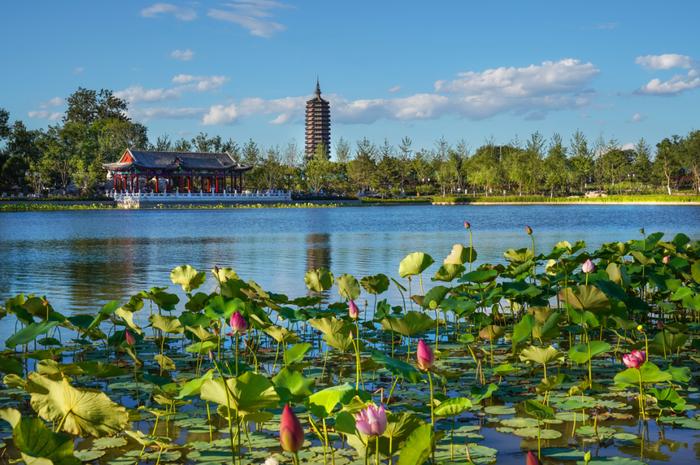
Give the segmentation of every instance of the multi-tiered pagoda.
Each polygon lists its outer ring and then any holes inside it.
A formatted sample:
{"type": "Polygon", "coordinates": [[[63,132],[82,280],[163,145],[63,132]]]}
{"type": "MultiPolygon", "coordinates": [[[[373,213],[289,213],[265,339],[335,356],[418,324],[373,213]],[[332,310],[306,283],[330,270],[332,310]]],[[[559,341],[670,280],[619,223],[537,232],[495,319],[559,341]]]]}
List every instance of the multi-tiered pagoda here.
{"type": "Polygon", "coordinates": [[[306,102],[305,133],[305,153],[307,160],[313,158],[321,147],[327,157],[330,157],[330,107],[329,102],[321,97],[320,85],[317,78],[315,97],[306,102]]]}

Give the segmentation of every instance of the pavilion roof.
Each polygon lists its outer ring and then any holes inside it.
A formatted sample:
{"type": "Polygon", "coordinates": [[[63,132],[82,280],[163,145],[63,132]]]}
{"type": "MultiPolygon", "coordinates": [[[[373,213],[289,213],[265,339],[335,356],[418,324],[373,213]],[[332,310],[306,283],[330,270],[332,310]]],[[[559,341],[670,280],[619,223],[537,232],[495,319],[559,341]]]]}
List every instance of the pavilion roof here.
{"type": "Polygon", "coordinates": [[[180,169],[185,170],[222,170],[233,169],[243,171],[248,171],[250,167],[238,164],[228,152],[172,152],[135,150],[127,149],[116,163],[109,163],[103,164],[104,168],[112,171],[127,170],[131,168],[166,170],[180,169]]]}

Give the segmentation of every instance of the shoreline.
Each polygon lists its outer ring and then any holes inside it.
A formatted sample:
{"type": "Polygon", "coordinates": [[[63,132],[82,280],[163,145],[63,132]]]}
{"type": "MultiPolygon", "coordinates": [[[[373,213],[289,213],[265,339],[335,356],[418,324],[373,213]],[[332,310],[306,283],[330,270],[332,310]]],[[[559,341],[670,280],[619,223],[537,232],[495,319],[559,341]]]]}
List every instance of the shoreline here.
{"type": "MultiPolygon", "coordinates": [[[[627,205],[646,206],[700,206],[700,201],[626,200],[603,201],[594,199],[588,200],[539,201],[479,201],[469,202],[389,201],[374,202],[354,200],[334,201],[315,201],[282,203],[218,204],[211,205],[191,204],[156,204],[144,206],[135,210],[210,210],[253,209],[312,208],[375,207],[400,206],[413,206],[417,205],[443,207],[456,206],[572,206],[580,205],[615,206],[627,205]]],[[[125,208],[121,208],[112,202],[62,201],[55,203],[50,201],[42,202],[13,202],[0,203],[0,213],[35,212],[109,210],[130,210],[125,208]]]]}

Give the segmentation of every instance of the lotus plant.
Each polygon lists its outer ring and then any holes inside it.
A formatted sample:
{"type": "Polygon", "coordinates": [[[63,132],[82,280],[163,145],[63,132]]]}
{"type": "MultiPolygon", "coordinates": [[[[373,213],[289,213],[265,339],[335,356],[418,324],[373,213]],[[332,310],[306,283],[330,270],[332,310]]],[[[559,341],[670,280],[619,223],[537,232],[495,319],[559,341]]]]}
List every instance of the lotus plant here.
{"type": "Polygon", "coordinates": [[[585,275],[585,283],[586,287],[588,284],[588,280],[590,272],[591,273],[595,270],[595,266],[591,260],[587,259],[583,264],[581,269],[585,275]]]}
{"type": "Polygon", "coordinates": [[[279,436],[282,449],[287,452],[291,452],[293,455],[294,464],[298,465],[299,461],[298,452],[301,448],[304,442],[304,432],[299,420],[287,403],[283,409],[280,422],[279,436]]]}
{"type": "Polygon", "coordinates": [[[247,330],[248,326],[247,322],[240,312],[236,311],[231,315],[229,322],[232,331],[229,335],[235,336],[235,375],[238,376],[239,372],[239,341],[240,335],[244,335],[247,330]]]}
{"type": "Polygon", "coordinates": [[[360,345],[359,311],[357,304],[352,299],[348,299],[348,314],[351,319],[355,322],[356,331],[353,343],[353,346],[355,350],[356,368],[355,372],[356,374],[356,382],[355,389],[359,390],[361,378],[361,368],[360,345]]]}
{"type": "Polygon", "coordinates": [[[639,378],[639,406],[642,418],[644,420],[646,419],[646,415],[644,401],[644,392],[641,368],[646,361],[646,351],[635,350],[622,356],[622,361],[626,367],[637,370],[639,378]]]}
{"type": "MultiPolygon", "coordinates": [[[[384,433],[387,427],[387,416],[383,405],[378,406],[371,403],[355,415],[355,426],[360,433],[366,436],[375,438],[375,463],[379,465],[379,444],[378,437],[384,433]]],[[[369,440],[365,452],[365,464],[367,460],[369,445],[369,440]]]]}
{"type": "Polygon", "coordinates": [[[418,368],[427,373],[429,382],[430,396],[431,424],[434,428],[435,423],[434,406],[434,392],[432,376],[430,371],[434,363],[434,355],[432,349],[421,339],[418,343],[417,352],[416,350],[418,368]]]}

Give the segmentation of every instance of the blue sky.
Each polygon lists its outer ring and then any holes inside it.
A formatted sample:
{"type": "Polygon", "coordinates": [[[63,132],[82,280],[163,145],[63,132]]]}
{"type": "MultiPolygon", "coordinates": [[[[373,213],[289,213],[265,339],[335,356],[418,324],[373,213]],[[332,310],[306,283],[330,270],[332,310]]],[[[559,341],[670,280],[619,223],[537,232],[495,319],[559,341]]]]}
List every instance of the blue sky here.
{"type": "Polygon", "coordinates": [[[473,150],[489,138],[506,143],[517,135],[522,141],[537,129],[546,136],[559,131],[566,140],[578,128],[591,138],[614,138],[624,145],[644,137],[650,141],[700,128],[700,57],[699,2],[596,1],[578,2],[545,1],[467,2],[231,0],[221,2],[53,1],[8,2],[3,6],[0,57],[0,105],[33,128],[53,124],[65,108],[64,98],[78,87],[110,88],[129,101],[131,117],[148,125],[150,139],[166,133],[173,138],[190,137],[202,131],[241,141],[252,138],[265,146],[293,141],[303,146],[303,103],[311,94],[318,74],[325,97],[332,102],[333,140],[341,136],[352,141],[366,136],[379,144],[386,137],[394,145],[407,134],[417,146],[431,147],[440,136],[453,143],[463,139],[473,150]]]}

